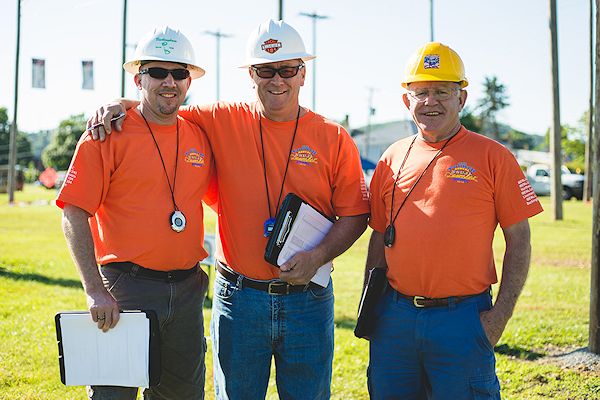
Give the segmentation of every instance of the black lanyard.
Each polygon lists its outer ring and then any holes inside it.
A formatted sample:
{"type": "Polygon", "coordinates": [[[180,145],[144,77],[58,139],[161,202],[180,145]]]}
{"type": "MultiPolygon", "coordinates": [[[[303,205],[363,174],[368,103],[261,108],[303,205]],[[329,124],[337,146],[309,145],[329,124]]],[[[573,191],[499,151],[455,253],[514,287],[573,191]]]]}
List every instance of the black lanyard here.
{"type": "MultiPolygon", "coordinates": [[[[264,179],[266,191],[269,213],[269,220],[273,219],[271,212],[271,208],[268,183],[266,171],[266,158],[264,146],[262,129],[261,118],[260,112],[258,116],[259,122],[259,126],[261,146],[262,153],[263,169],[264,179]]],[[[275,211],[275,215],[279,207],[280,202],[287,174],[292,151],[293,145],[297,131],[298,124],[300,112],[301,109],[299,105],[293,135],[288,153],[287,161],[282,182],[275,211]]]]}
{"type": "Polygon", "coordinates": [[[175,161],[174,174],[173,185],[171,185],[161,151],[150,126],[144,115],[140,112],[149,130],[158,152],[163,168],[170,191],[174,209],[175,211],[179,211],[175,201],[174,193],[175,189],[178,160],[179,146],[179,124],[177,119],[176,138],[176,146],[175,161]]]}
{"type": "Polygon", "coordinates": [[[415,135],[407,151],[398,171],[398,174],[394,180],[394,184],[392,192],[392,196],[390,212],[390,223],[386,229],[384,235],[384,243],[386,247],[392,247],[395,239],[395,232],[394,223],[400,211],[415,187],[434,160],[440,155],[442,151],[448,144],[454,135],[447,139],[443,146],[440,148],[429,162],[410,188],[397,210],[395,215],[393,215],[395,191],[399,177],[411,150],[418,135],[415,135]]]}

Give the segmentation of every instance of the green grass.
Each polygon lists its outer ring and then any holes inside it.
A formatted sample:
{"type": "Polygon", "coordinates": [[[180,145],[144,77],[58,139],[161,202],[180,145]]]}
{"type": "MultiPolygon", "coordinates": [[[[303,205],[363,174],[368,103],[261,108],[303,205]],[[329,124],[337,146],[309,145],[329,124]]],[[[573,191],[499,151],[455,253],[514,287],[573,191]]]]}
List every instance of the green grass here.
{"type": "MultiPolygon", "coordinates": [[[[60,211],[50,203],[56,193],[38,187],[26,186],[25,191],[16,193],[17,206],[8,206],[6,195],[0,195],[0,344],[0,399],[84,399],[83,389],[62,386],[59,379],[53,315],[62,310],[85,309],[85,301],[76,271],[68,254],[60,227],[60,211]]],[[[514,315],[496,349],[498,372],[505,399],[590,399],[600,397],[600,377],[593,373],[562,369],[555,365],[539,362],[542,356],[586,346],[588,338],[591,242],[591,205],[573,201],[564,204],[565,220],[552,222],[548,199],[542,199],[547,212],[532,219],[533,260],[529,278],[514,315]]],[[[336,399],[368,399],[366,387],[366,367],[368,359],[367,341],[355,339],[353,332],[369,233],[367,231],[356,244],[335,262],[334,280],[336,301],[335,353],[333,370],[332,397],[336,399]]],[[[212,356],[209,345],[207,356],[207,399],[212,399],[212,356]]],[[[501,264],[503,241],[499,230],[494,244],[497,263],[501,264]]],[[[214,214],[208,213],[206,223],[207,231],[214,231],[214,214]]],[[[269,387],[268,398],[277,398],[273,378],[269,387]]],[[[207,307],[204,311],[207,336],[210,311],[207,307]]]]}

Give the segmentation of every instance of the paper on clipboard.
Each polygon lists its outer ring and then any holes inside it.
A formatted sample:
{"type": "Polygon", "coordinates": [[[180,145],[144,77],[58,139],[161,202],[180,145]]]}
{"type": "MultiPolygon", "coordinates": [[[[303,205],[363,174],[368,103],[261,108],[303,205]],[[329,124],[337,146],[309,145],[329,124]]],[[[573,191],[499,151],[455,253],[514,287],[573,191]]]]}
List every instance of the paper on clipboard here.
{"type": "MultiPolygon", "coordinates": [[[[311,250],[319,244],[334,224],[322,215],[308,204],[302,203],[292,224],[291,214],[287,219],[289,222],[284,221],[284,225],[277,235],[285,241],[277,259],[277,263],[281,265],[291,258],[296,252],[311,250]]],[[[330,277],[333,263],[330,261],[318,269],[311,281],[323,287],[327,287],[330,277]]]]}

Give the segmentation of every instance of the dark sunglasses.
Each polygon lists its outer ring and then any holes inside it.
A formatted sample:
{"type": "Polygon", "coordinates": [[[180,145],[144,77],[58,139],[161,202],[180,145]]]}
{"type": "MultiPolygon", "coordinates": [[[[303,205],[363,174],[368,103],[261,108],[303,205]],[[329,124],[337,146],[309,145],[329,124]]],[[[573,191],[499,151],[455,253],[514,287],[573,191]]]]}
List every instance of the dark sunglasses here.
{"type": "Polygon", "coordinates": [[[170,74],[172,75],[173,79],[177,81],[187,79],[190,75],[189,70],[181,68],[179,69],[168,69],[157,67],[153,67],[151,68],[142,69],[138,72],[141,74],[147,74],[151,77],[155,79],[165,79],[170,74]]]}
{"type": "Polygon", "coordinates": [[[251,68],[260,78],[267,79],[273,78],[277,73],[282,78],[291,78],[297,75],[300,69],[304,68],[305,64],[301,64],[296,66],[286,66],[279,68],[263,67],[259,67],[251,66],[251,68]]]}

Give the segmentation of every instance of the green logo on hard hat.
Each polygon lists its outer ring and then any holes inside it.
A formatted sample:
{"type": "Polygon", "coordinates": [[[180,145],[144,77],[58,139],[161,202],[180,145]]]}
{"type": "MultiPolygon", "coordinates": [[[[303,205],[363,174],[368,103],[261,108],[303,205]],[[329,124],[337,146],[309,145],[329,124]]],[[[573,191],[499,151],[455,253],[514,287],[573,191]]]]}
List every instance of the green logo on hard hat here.
{"type": "Polygon", "coordinates": [[[164,53],[168,55],[172,52],[171,51],[175,49],[174,44],[177,43],[177,40],[158,37],[154,40],[159,43],[154,47],[157,49],[162,49],[164,53]]]}

